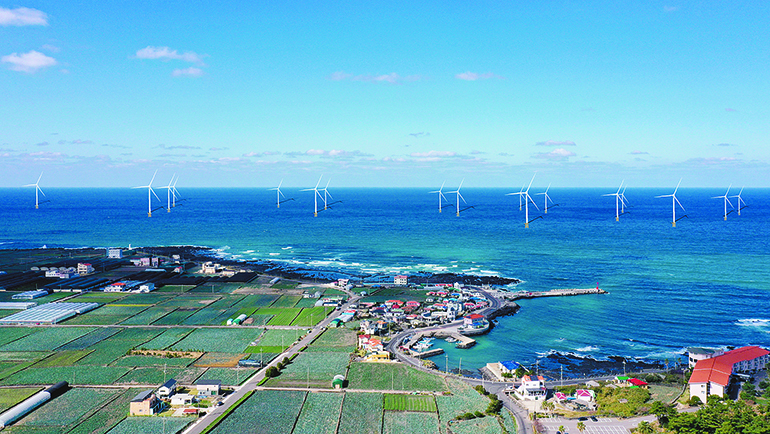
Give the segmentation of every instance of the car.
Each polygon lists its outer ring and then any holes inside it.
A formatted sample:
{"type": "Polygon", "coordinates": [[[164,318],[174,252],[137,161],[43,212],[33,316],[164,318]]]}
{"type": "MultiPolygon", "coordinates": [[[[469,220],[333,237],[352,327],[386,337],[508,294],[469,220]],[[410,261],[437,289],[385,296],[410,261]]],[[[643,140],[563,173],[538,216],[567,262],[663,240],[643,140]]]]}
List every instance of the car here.
{"type": "Polygon", "coordinates": [[[588,417],[579,417],[578,420],[581,421],[587,421],[588,419],[588,417]]]}
{"type": "Polygon", "coordinates": [[[590,419],[594,422],[598,422],[598,420],[595,416],[591,416],[590,419]]]}

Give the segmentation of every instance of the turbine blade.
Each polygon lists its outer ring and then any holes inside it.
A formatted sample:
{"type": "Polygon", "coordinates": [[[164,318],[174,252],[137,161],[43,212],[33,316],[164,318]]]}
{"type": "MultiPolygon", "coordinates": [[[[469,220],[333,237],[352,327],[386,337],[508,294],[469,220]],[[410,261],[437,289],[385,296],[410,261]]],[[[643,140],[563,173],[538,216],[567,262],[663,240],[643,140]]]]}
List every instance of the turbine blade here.
{"type": "Polygon", "coordinates": [[[283,179],[279,182],[279,186],[277,187],[279,190],[282,185],[283,179]]]}
{"type": "Polygon", "coordinates": [[[151,186],[157,174],[157,170],[156,170],[152,178],[150,183],[148,184],[151,186]]]}
{"type": "Polygon", "coordinates": [[[43,172],[42,174],[42,171],[36,183],[36,185],[39,184],[40,181],[42,177],[43,172]]]}
{"type": "Polygon", "coordinates": [[[682,205],[675,196],[672,195],[673,198],[678,205],[679,203],[679,205],[683,211],[686,211],[682,205]]]}
{"type": "Polygon", "coordinates": [[[537,205],[534,201],[529,194],[526,194],[526,196],[531,202],[539,212],[539,207],[537,205]]]}
{"type": "Polygon", "coordinates": [[[161,200],[157,195],[152,188],[153,187],[149,187],[149,189],[156,198],[160,201],[161,201],[161,200]]]}
{"type": "Polygon", "coordinates": [[[529,185],[526,190],[528,192],[535,178],[536,174],[536,171],[532,178],[529,184],[529,185]]]}
{"type": "Polygon", "coordinates": [[[460,194],[459,190],[456,192],[459,198],[462,199],[463,202],[467,204],[467,203],[463,196],[460,194]]]}
{"type": "Polygon", "coordinates": [[[319,176],[319,179],[314,189],[317,189],[320,184],[321,180],[323,175],[322,174],[320,178],[319,176]]]}
{"type": "Polygon", "coordinates": [[[44,197],[45,195],[45,194],[42,189],[38,186],[36,186],[36,188],[44,197]]]}
{"type": "Polygon", "coordinates": [[[682,180],[682,178],[680,178],[680,180],[675,189],[673,194],[675,194],[677,192],[682,180]]]}

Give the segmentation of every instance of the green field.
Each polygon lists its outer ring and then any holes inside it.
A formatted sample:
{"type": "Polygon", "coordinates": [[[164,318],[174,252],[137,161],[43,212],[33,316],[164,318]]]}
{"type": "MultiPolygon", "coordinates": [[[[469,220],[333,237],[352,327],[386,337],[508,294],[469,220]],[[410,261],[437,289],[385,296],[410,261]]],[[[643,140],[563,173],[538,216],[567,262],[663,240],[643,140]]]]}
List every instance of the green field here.
{"type": "Polygon", "coordinates": [[[190,350],[210,352],[235,353],[242,353],[251,342],[257,339],[261,331],[260,329],[250,328],[220,328],[210,329],[197,329],[172,346],[168,349],[185,351],[190,350]]]}
{"type": "Polygon", "coordinates": [[[36,363],[31,367],[35,368],[40,368],[60,366],[70,366],[90,353],[92,350],[83,349],[85,350],[76,350],[62,351],[55,353],[48,357],[36,363]]]}
{"type": "Polygon", "coordinates": [[[59,427],[62,432],[66,432],[67,428],[72,427],[87,415],[100,407],[109,400],[113,399],[121,391],[110,389],[78,388],[74,388],[54,399],[47,405],[42,406],[15,423],[15,427],[19,426],[41,428],[59,427]]]}
{"type": "Polygon", "coordinates": [[[131,325],[147,325],[151,324],[164,316],[168,314],[173,310],[172,308],[156,307],[151,307],[138,314],[128,318],[122,322],[122,324],[131,325]]]}
{"type": "Polygon", "coordinates": [[[314,326],[324,319],[325,319],[329,312],[335,310],[331,307],[317,307],[303,308],[297,316],[292,322],[291,325],[296,326],[302,326],[307,327],[314,326]]]}
{"type": "Polygon", "coordinates": [[[449,391],[442,377],[411,368],[399,363],[377,363],[353,362],[350,366],[348,377],[349,387],[355,389],[422,391],[449,391]]]}
{"type": "Polygon", "coordinates": [[[395,394],[385,394],[384,397],[383,406],[384,410],[402,411],[430,412],[434,413],[437,411],[436,402],[433,395],[417,395],[395,394]]]}
{"type": "Polygon", "coordinates": [[[120,421],[128,415],[126,410],[129,406],[130,400],[136,396],[142,389],[128,389],[122,391],[119,395],[106,403],[103,407],[99,408],[86,419],[82,421],[71,431],[67,434],[104,434],[120,421]]]}
{"type": "Polygon", "coordinates": [[[221,380],[223,385],[231,386],[240,385],[255,373],[258,369],[250,368],[209,368],[195,381],[204,379],[209,380],[221,380]]]}
{"type": "Polygon", "coordinates": [[[170,328],[148,342],[144,343],[140,348],[156,350],[162,350],[174,344],[192,332],[194,329],[186,328],[170,328]]]}
{"type": "Polygon", "coordinates": [[[413,412],[395,412],[385,411],[383,418],[383,434],[434,434],[440,432],[438,419],[435,413],[413,412]]]}
{"type": "Polygon", "coordinates": [[[479,393],[466,383],[449,377],[447,380],[447,384],[452,394],[437,396],[436,401],[438,412],[442,422],[446,422],[458,416],[467,412],[485,411],[489,403],[489,399],[479,393]]]}
{"type": "Polygon", "coordinates": [[[295,306],[299,300],[303,298],[299,296],[282,295],[282,296],[271,304],[270,307],[275,308],[291,308],[295,306]]]}
{"type": "Polygon", "coordinates": [[[184,417],[127,417],[108,431],[108,434],[126,434],[149,433],[155,433],[174,434],[182,431],[189,424],[194,421],[194,418],[184,417]]]}
{"type": "Polygon", "coordinates": [[[184,367],[188,366],[194,362],[197,358],[183,357],[176,357],[170,358],[166,357],[138,355],[130,355],[118,359],[111,364],[112,366],[135,367],[160,366],[177,367],[184,367]]]}
{"type": "Polygon", "coordinates": [[[38,332],[30,334],[0,347],[0,352],[29,351],[51,351],[94,330],[93,328],[83,327],[53,327],[45,328],[38,332]]]}
{"type": "Polygon", "coordinates": [[[25,388],[10,388],[0,389],[0,413],[3,412],[24,400],[35,393],[36,393],[42,389],[38,387],[29,387],[25,388]]]}
{"type": "Polygon", "coordinates": [[[451,426],[452,432],[458,434],[500,434],[502,430],[501,426],[496,417],[490,416],[468,420],[462,420],[453,422],[451,426]]]}
{"type": "Polygon", "coordinates": [[[182,323],[186,318],[194,314],[197,311],[194,309],[177,309],[160,318],[152,323],[154,325],[178,325],[182,323]]]}
{"type": "Polygon", "coordinates": [[[268,325],[274,325],[278,326],[283,325],[291,325],[294,320],[300,312],[301,308],[276,308],[271,307],[267,308],[260,308],[254,313],[261,315],[274,315],[272,319],[268,323],[268,325]]]}
{"type": "Polygon", "coordinates": [[[292,434],[335,434],[344,395],[339,393],[308,393],[292,434]]]}
{"type": "Polygon", "coordinates": [[[209,433],[214,434],[231,434],[236,433],[265,434],[290,434],[304,402],[306,392],[295,391],[258,390],[242,403],[209,433]]]}
{"type": "Polygon", "coordinates": [[[383,395],[378,393],[368,393],[346,392],[344,400],[339,425],[338,434],[381,434],[383,412],[383,395]]]}
{"type": "Polygon", "coordinates": [[[90,346],[105,340],[121,331],[121,328],[105,327],[100,327],[93,331],[58,348],[57,351],[79,350],[89,348],[90,346]]]}
{"type": "Polygon", "coordinates": [[[316,353],[301,353],[287,366],[283,369],[278,377],[271,379],[264,385],[274,387],[297,387],[332,388],[331,383],[335,375],[345,375],[350,358],[350,355],[346,353],[332,352],[326,353],[314,352],[316,353]]]}
{"type": "Polygon", "coordinates": [[[357,336],[356,332],[345,328],[330,328],[325,331],[308,346],[307,352],[345,352],[349,353],[354,351],[357,346],[357,336]]]}
{"type": "MultiPolygon", "coordinates": [[[[258,346],[265,347],[287,347],[301,336],[305,334],[305,330],[290,330],[268,329],[262,334],[257,342],[258,346]]],[[[259,352],[258,348],[255,352],[259,352]]]]}
{"type": "Polygon", "coordinates": [[[18,372],[3,379],[0,384],[7,385],[48,385],[57,383],[60,381],[66,381],[73,385],[102,385],[113,384],[119,378],[126,374],[130,370],[127,368],[119,367],[97,366],[90,366],[86,368],[82,366],[65,366],[63,367],[33,368],[28,368],[18,372]]]}
{"type": "Polygon", "coordinates": [[[42,330],[38,328],[22,327],[2,327],[0,330],[0,346],[6,345],[11,342],[33,333],[41,331],[42,330]]]}

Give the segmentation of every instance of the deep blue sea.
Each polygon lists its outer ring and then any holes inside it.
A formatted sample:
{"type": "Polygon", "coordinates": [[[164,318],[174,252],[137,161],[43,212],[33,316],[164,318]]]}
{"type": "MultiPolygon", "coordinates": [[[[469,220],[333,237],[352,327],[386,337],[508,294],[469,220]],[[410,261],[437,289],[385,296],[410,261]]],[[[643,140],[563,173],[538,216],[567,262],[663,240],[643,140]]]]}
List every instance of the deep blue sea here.
{"type": "MultiPolygon", "coordinates": [[[[549,194],[559,206],[551,206],[547,215],[530,207],[530,218],[544,215],[524,229],[524,211],[519,211],[519,200],[502,189],[463,189],[464,197],[472,207],[456,218],[453,206],[438,214],[436,197],[423,189],[330,189],[339,204],[313,218],[313,193],[284,188],[286,195],[297,199],[275,207],[275,192],[264,189],[180,189],[184,200],[169,213],[161,209],[147,219],[147,191],[124,189],[46,189],[48,202],[35,211],[33,189],[0,189],[0,248],[196,245],[209,246],[235,258],[307,263],[324,269],[371,273],[406,273],[421,270],[515,277],[525,281],[515,288],[530,291],[599,286],[610,294],[520,301],[522,308],[516,316],[501,318],[496,328],[473,348],[459,351],[445,344],[448,353],[437,360],[442,368],[448,356],[450,367],[477,368],[502,359],[532,364],[551,350],[601,358],[616,355],[653,360],[674,359],[686,346],[767,345],[770,338],[770,190],[746,189],[742,195],[748,207],[723,219],[723,201],[710,197],[724,194],[724,190],[680,189],[677,195],[688,215],[671,228],[671,200],[654,198],[672,191],[660,189],[630,189],[625,192],[631,207],[616,223],[614,197],[602,197],[613,189],[550,189],[549,194]]],[[[534,196],[542,211],[543,196],[534,196]]]]}

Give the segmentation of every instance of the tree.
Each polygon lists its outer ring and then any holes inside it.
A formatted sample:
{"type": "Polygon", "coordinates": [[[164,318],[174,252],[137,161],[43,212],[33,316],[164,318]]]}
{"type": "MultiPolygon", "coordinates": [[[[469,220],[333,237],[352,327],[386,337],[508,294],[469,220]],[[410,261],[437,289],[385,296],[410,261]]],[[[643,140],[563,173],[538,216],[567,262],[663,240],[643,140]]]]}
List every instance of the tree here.
{"type": "Polygon", "coordinates": [[[577,428],[582,434],[586,428],[585,423],[581,421],[580,420],[577,424],[577,428]]]}
{"type": "Polygon", "coordinates": [[[277,377],[280,373],[279,369],[274,366],[269,366],[265,372],[265,376],[269,378],[277,377]]]}
{"type": "Polygon", "coordinates": [[[558,429],[558,431],[563,433],[564,431],[565,433],[565,427],[562,425],[560,425],[558,429]]]}
{"type": "Polygon", "coordinates": [[[653,425],[646,421],[641,421],[638,425],[635,430],[635,433],[640,434],[653,434],[654,430],[653,425]]]}

